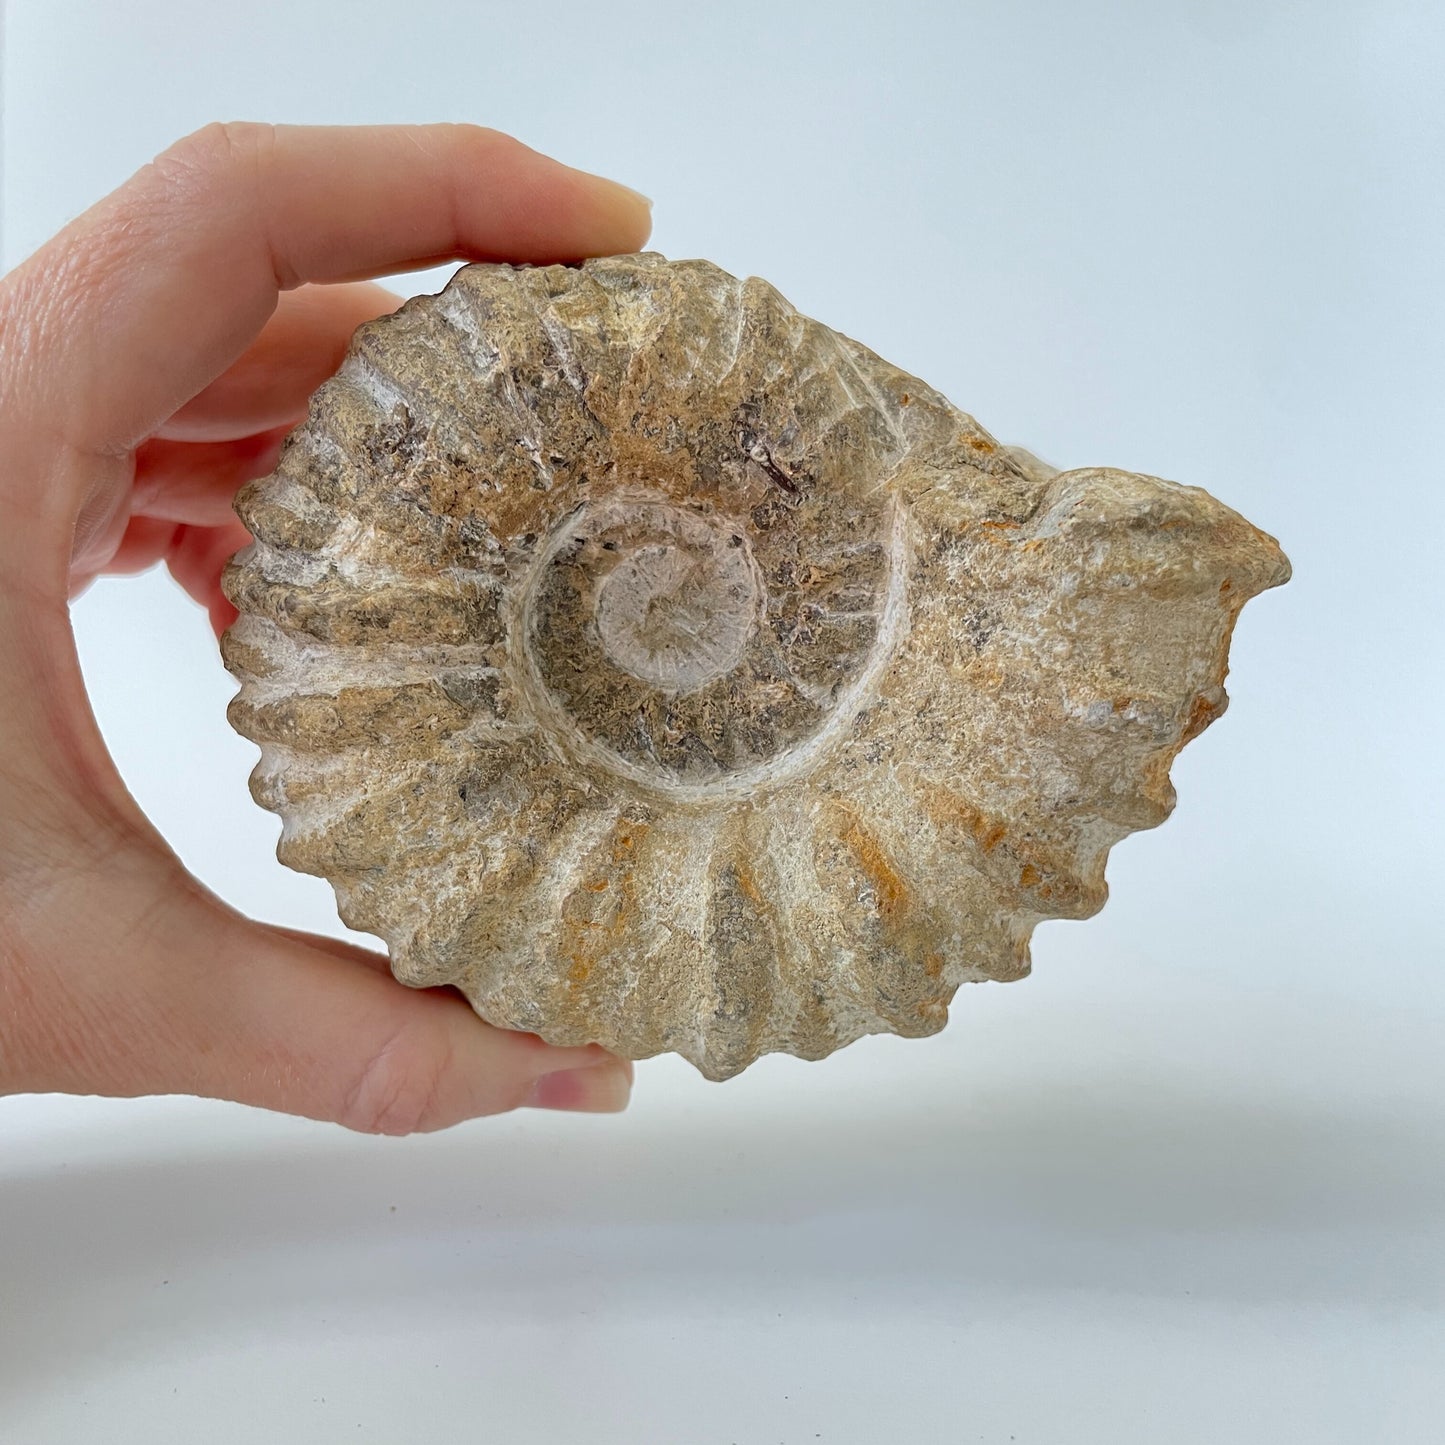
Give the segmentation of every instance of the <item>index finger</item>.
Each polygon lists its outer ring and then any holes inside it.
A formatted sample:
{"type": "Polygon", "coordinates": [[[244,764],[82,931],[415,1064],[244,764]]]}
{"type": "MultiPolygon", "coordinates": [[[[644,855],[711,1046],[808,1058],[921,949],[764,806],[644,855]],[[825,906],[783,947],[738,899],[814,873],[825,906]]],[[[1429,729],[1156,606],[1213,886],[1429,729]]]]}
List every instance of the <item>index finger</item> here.
{"type": "Polygon", "coordinates": [[[10,279],[25,352],[23,394],[11,400],[81,451],[111,453],[136,445],[240,355],[271,314],[280,291],[306,283],[353,279],[459,259],[546,263],[637,249],[650,232],[647,200],[617,183],[567,167],[498,132],[467,125],[309,127],[230,124],[209,126],[178,143],[59,234],[10,279]]]}

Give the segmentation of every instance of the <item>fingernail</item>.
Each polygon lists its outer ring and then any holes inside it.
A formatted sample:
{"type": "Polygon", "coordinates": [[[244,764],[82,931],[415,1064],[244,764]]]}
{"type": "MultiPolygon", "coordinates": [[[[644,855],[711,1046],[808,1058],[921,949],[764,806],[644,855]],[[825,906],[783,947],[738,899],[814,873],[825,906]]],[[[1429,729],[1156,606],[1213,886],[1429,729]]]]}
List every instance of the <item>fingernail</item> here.
{"type": "Polygon", "coordinates": [[[642,202],[651,210],[654,205],[652,198],[637,190],[618,181],[609,181],[613,186],[642,202]]]}
{"type": "Polygon", "coordinates": [[[523,1107],[580,1112],[609,1113],[626,1109],[631,1093],[630,1071],[622,1061],[609,1060],[605,1063],[553,1072],[537,1079],[523,1103],[523,1107]]]}

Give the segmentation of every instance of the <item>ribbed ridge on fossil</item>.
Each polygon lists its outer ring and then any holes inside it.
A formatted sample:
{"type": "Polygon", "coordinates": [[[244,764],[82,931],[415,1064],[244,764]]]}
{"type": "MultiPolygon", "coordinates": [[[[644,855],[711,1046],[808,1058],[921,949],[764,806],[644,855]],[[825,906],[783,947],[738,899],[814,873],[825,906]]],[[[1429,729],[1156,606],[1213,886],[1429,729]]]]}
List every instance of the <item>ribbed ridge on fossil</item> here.
{"type": "Polygon", "coordinates": [[[815,1059],[869,1032],[934,1033],[960,983],[1023,975],[1030,931],[1044,917],[1085,917],[1102,906],[1107,849],[1127,832],[1160,823],[1174,803],[1167,769],[1181,746],[1223,711],[1229,636],[1243,602],[1289,575],[1276,544],[1199,489],[1105,468],[1059,473],[994,439],[927,386],[792,308],[766,283],[651,255],[544,268],[464,267],[444,292],[361,328],[338,375],[320,389],[273,475],[245,489],[237,508],[257,540],[230,567],[225,586],[242,614],[223,647],[242,685],[230,717],[263,750],[252,791],[283,819],[282,861],[332,880],[345,921],[386,939],[398,977],[411,984],[456,983],[486,1019],[564,1043],[596,1041],[633,1058],[673,1049],[717,1079],[776,1049],[815,1059]]]}

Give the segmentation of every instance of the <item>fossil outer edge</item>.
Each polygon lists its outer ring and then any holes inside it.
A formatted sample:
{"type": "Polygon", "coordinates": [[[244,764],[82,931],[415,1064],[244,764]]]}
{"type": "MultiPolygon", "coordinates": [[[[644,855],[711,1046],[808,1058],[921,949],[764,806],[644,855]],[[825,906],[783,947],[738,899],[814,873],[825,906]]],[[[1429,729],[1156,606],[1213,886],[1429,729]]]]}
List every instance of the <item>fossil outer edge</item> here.
{"type": "Polygon", "coordinates": [[[466,266],[443,291],[362,327],[269,476],[242,491],[237,510],[256,540],[229,566],[224,587],[241,614],[223,645],[241,687],[229,717],[262,750],[252,792],[282,818],[281,861],[332,881],[345,923],[385,939],[397,977],[415,986],[454,983],[491,1023],[640,1058],[671,1049],[719,1079],[773,1050],[817,1059],[867,1033],[933,1034],[960,983],[1023,976],[1035,924],[1097,911],[1111,844],[1168,816],[1171,759],[1224,709],[1229,636],[1244,601],[1290,575],[1277,544],[1202,490],[1108,468],[1057,472],[996,440],[932,389],[791,307],[768,283],[650,254],[553,267],[466,266]]]}

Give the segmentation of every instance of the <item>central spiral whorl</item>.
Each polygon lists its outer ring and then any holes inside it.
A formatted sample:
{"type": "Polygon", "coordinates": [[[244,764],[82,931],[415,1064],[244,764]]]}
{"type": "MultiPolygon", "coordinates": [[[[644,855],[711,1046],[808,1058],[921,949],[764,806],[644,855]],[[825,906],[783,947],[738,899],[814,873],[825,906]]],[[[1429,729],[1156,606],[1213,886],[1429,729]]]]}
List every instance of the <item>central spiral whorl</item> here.
{"type": "Polygon", "coordinates": [[[639,489],[589,501],[566,517],[541,547],[523,593],[523,648],[540,722],[564,744],[635,780],[708,792],[778,776],[848,703],[879,642],[891,572],[888,542],[854,525],[814,541],[811,560],[801,550],[811,539],[786,516],[779,526],[748,512],[736,517],[708,502],[686,503],[639,489]]]}
{"type": "Polygon", "coordinates": [[[669,693],[687,694],[729,672],[741,658],[758,616],[758,582],[745,541],[721,541],[709,530],[703,546],[679,538],[645,544],[618,562],[599,584],[595,620],[605,654],[618,668],[669,693]]]}

